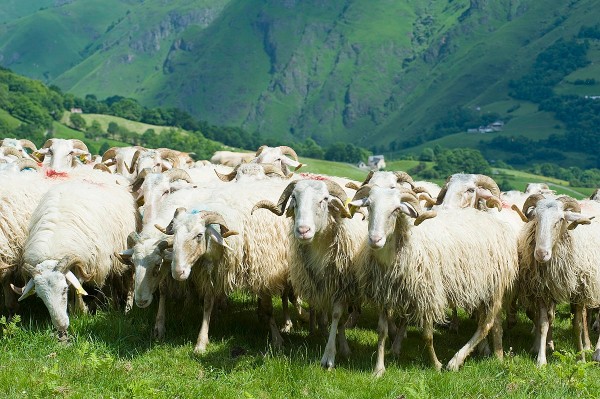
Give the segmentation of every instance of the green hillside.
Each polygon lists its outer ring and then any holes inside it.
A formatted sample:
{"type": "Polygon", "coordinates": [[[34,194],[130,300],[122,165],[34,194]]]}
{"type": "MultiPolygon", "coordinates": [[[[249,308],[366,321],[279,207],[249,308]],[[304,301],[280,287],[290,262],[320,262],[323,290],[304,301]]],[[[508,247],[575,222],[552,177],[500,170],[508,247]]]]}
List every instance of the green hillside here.
{"type": "MultiPolygon", "coordinates": [[[[564,1],[502,0],[498,1],[466,0],[431,2],[412,0],[401,2],[316,1],[290,2],[247,0],[140,1],[128,0],[76,0],[65,2],[38,2],[41,9],[28,8],[16,12],[16,2],[11,0],[0,26],[0,63],[18,72],[52,83],[81,97],[91,93],[102,99],[113,95],[132,96],[148,106],[178,107],[211,124],[236,126],[284,141],[312,138],[323,146],[336,141],[350,141],[357,145],[392,153],[408,146],[404,142],[434,134],[436,124],[443,122],[449,109],[460,106],[480,110],[482,116],[491,111],[507,122],[504,134],[516,134],[539,140],[564,131],[564,127],[551,112],[538,112],[536,104],[511,99],[509,82],[526,75],[538,54],[558,40],[575,37],[583,26],[597,25],[597,4],[594,0],[564,1]]],[[[570,73],[555,87],[556,94],[599,95],[600,84],[576,85],[575,80],[594,78],[600,83],[600,46],[597,40],[590,40],[589,65],[570,73]]]]}

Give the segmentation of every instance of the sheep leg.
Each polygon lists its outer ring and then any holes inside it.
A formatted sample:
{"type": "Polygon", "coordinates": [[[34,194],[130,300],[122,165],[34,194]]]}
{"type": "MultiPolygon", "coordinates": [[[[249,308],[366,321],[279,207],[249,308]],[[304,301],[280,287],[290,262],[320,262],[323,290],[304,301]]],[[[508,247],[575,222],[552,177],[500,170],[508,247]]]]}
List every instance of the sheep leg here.
{"type": "Polygon", "coordinates": [[[349,307],[350,314],[345,324],[345,328],[353,328],[355,327],[357,323],[361,313],[361,309],[360,304],[354,304],[349,307]]]}
{"type": "Polygon", "coordinates": [[[281,350],[283,346],[283,340],[280,334],[280,332],[273,315],[273,310],[272,299],[270,295],[260,294],[260,302],[262,306],[263,315],[269,326],[271,334],[272,344],[273,348],[277,350],[281,350]]]}
{"type": "Polygon", "coordinates": [[[585,362],[585,358],[584,347],[582,338],[583,332],[583,306],[580,304],[576,304],[574,311],[573,326],[575,335],[577,350],[579,352],[580,360],[585,362]]]}
{"type": "Polygon", "coordinates": [[[281,332],[285,333],[289,333],[291,330],[293,326],[293,324],[290,316],[288,303],[289,293],[286,286],[286,288],[281,296],[282,305],[282,309],[284,316],[284,324],[282,328],[281,327],[281,332]]]}
{"type": "Polygon", "coordinates": [[[345,323],[340,323],[339,327],[338,328],[337,339],[339,346],[339,351],[341,356],[345,358],[349,358],[351,352],[346,336],[345,332],[346,326],[345,328],[345,323]]]}
{"type": "Polygon", "coordinates": [[[431,322],[427,322],[423,330],[423,338],[427,347],[431,361],[436,370],[441,370],[442,366],[441,362],[438,359],[434,349],[433,340],[433,325],[431,322]]]}
{"type": "Polygon", "coordinates": [[[384,374],[385,370],[385,365],[384,361],[385,353],[385,343],[388,333],[388,316],[386,310],[382,310],[379,315],[378,328],[378,339],[377,354],[377,358],[373,374],[374,377],[380,377],[384,374]]]}
{"type": "Polygon", "coordinates": [[[213,293],[205,293],[204,298],[203,313],[203,317],[200,331],[198,337],[197,342],[194,349],[194,353],[199,354],[206,352],[206,348],[209,341],[208,334],[210,319],[214,304],[215,300],[215,297],[213,293]]]}
{"type": "Polygon", "coordinates": [[[3,286],[3,290],[5,307],[8,312],[8,316],[9,320],[16,312],[18,307],[17,297],[12,289],[11,290],[10,284],[12,279],[6,277],[2,284],[3,286]]]}
{"type": "Polygon", "coordinates": [[[494,303],[491,310],[486,313],[483,308],[479,309],[478,315],[479,317],[478,327],[471,339],[457,352],[447,365],[447,369],[451,371],[457,371],[464,362],[466,358],[481,341],[486,338],[494,323],[501,306],[501,300],[500,303],[494,303]]]}
{"type": "Polygon", "coordinates": [[[165,326],[166,314],[166,296],[165,289],[166,291],[165,283],[161,282],[159,286],[159,303],[154,325],[153,334],[154,339],[159,340],[163,340],[165,335],[166,330],[165,326]]]}
{"type": "Polygon", "coordinates": [[[392,352],[393,355],[397,357],[400,355],[401,347],[403,340],[406,336],[406,331],[408,323],[406,318],[401,318],[399,326],[391,348],[392,352]]]}
{"type": "Polygon", "coordinates": [[[310,321],[310,317],[309,312],[306,311],[302,306],[302,300],[298,297],[294,297],[292,292],[292,302],[293,302],[300,320],[305,323],[309,323],[310,321]]]}
{"type": "Polygon", "coordinates": [[[542,366],[547,364],[546,355],[546,348],[547,336],[549,328],[549,308],[544,302],[540,300],[539,305],[538,320],[537,325],[539,338],[538,347],[537,365],[542,366]]]}
{"type": "Polygon", "coordinates": [[[448,325],[448,329],[453,332],[458,333],[459,327],[459,319],[457,310],[456,306],[452,306],[452,317],[450,322],[448,325]]]}
{"type": "Polygon", "coordinates": [[[329,332],[329,336],[323,356],[321,360],[321,366],[327,369],[331,369],[335,366],[336,344],[336,339],[338,327],[339,322],[344,309],[344,305],[339,301],[335,301],[333,305],[332,320],[329,332]]]}
{"type": "Polygon", "coordinates": [[[494,353],[497,359],[503,360],[503,342],[502,344],[503,334],[502,323],[501,312],[499,312],[496,317],[493,325],[491,330],[492,334],[494,353]]]}
{"type": "Polygon", "coordinates": [[[591,343],[589,333],[588,323],[588,319],[587,315],[588,315],[587,309],[584,305],[582,313],[583,342],[584,348],[587,351],[591,349],[591,343]]]}
{"type": "Polygon", "coordinates": [[[548,310],[548,319],[549,323],[547,339],[547,348],[551,350],[553,352],[555,348],[553,340],[553,323],[555,316],[555,303],[552,302],[549,307],[548,310]]]}
{"type": "Polygon", "coordinates": [[[394,321],[393,317],[388,313],[388,335],[391,340],[395,339],[398,329],[395,322],[394,321]]]}
{"type": "Polygon", "coordinates": [[[507,317],[507,329],[510,329],[516,325],[517,321],[518,306],[517,303],[517,296],[515,295],[511,300],[508,305],[506,313],[507,314],[506,319],[507,317]]]}
{"type": "Polygon", "coordinates": [[[135,285],[134,274],[135,273],[134,269],[129,270],[131,271],[127,271],[123,277],[126,291],[126,297],[124,313],[127,314],[130,312],[133,307],[134,303],[134,283],[135,285]]]}

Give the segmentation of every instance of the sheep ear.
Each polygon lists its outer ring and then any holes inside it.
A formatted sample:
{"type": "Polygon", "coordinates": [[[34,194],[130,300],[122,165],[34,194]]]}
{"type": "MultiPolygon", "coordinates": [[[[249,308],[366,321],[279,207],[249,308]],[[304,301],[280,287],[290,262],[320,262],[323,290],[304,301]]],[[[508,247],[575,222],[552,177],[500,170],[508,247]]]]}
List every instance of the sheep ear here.
{"type": "Polygon", "coordinates": [[[117,259],[122,263],[128,265],[133,265],[132,260],[131,260],[133,252],[133,248],[129,248],[129,249],[123,251],[119,253],[114,254],[117,259]]]}
{"type": "Polygon", "coordinates": [[[401,202],[397,209],[403,213],[407,215],[412,218],[416,218],[418,216],[418,212],[415,210],[413,206],[405,202],[401,202]]]}
{"type": "Polygon", "coordinates": [[[228,246],[228,245],[222,235],[216,229],[211,226],[208,226],[206,230],[206,231],[210,238],[218,244],[228,249],[232,250],[232,248],[228,246]]]}
{"type": "Polygon", "coordinates": [[[361,198],[363,199],[353,200],[355,201],[350,201],[349,204],[350,205],[354,207],[364,207],[368,205],[368,198],[361,198]]]}

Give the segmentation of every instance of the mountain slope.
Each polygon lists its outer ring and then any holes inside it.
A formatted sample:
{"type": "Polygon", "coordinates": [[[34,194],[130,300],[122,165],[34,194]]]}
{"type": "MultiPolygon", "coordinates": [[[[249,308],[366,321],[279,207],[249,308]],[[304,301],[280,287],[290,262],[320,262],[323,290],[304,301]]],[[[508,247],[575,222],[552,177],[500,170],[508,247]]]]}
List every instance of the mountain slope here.
{"type": "MultiPolygon", "coordinates": [[[[177,106],[210,123],[239,126],[284,140],[311,138],[322,144],[343,140],[367,147],[385,147],[430,132],[452,106],[480,107],[485,112],[497,109],[502,117],[510,116],[501,105],[510,102],[508,82],[524,75],[539,53],[560,38],[573,38],[582,26],[597,24],[597,2],[592,0],[539,2],[532,0],[375,1],[331,0],[283,1],[269,0],[172,0],[76,0],[60,2],[0,26],[0,63],[20,73],[41,79],[81,96],[92,93],[101,98],[117,94],[134,97],[146,105],[177,106]]],[[[548,136],[546,125],[520,124],[529,127],[524,135],[548,136]]],[[[600,79],[598,67],[588,67],[573,74],[600,79]]],[[[565,91],[596,93],[599,88],[570,86],[565,91]]],[[[536,109],[527,115],[515,115],[506,128],[521,118],[535,118],[536,109]]]]}

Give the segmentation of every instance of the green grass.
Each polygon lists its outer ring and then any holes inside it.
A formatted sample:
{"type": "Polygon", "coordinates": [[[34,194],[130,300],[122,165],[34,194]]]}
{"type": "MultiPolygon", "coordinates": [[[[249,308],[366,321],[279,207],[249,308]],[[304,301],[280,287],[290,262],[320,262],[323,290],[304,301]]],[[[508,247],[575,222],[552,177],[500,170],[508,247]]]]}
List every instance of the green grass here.
{"type": "MultiPolygon", "coordinates": [[[[115,116],[103,114],[81,114],[85,121],[87,126],[90,126],[94,120],[98,121],[103,131],[106,131],[110,122],[115,122],[121,127],[125,128],[130,131],[140,134],[142,134],[149,129],[153,129],[158,134],[166,130],[173,129],[170,127],[153,125],[130,120],[115,116]]],[[[62,124],[70,124],[69,119],[71,113],[66,111],[61,120],[62,124]]]]}
{"type": "MultiPolygon", "coordinates": [[[[309,335],[305,325],[297,325],[291,334],[284,334],[284,348],[280,353],[270,349],[267,329],[257,321],[254,299],[238,294],[233,296],[226,310],[214,312],[209,335],[211,340],[206,354],[198,356],[192,353],[200,322],[201,307],[197,304],[186,307],[181,304],[168,303],[165,341],[158,344],[150,339],[157,303],[146,309],[135,308],[128,316],[116,311],[101,311],[92,316],[71,316],[71,341],[69,345],[58,344],[49,322],[47,312],[39,299],[30,299],[22,304],[23,322],[0,338],[0,393],[5,397],[50,397],[87,398],[113,397],[142,398],[148,397],[169,398],[391,398],[489,398],[496,397],[531,398],[597,397],[600,387],[600,369],[594,363],[576,363],[568,310],[559,307],[554,332],[554,339],[559,355],[549,356],[549,365],[541,369],[535,367],[534,360],[527,352],[533,340],[530,334],[531,324],[522,314],[518,326],[504,333],[505,360],[501,362],[493,358],[470,357],[459,372],[437,372],[432,369],[418,329],[410,327],[399,360],[386,355],[387,372],[382,379],[374,379],[371,375],[377,342],[375,309],[365,307],[357,328],[347,331],[352,354],[349,359],[338,359],[334,371],[322,371],[319,362],[326,340],[321,334],[309,335]]],[[[434,337],[437,354],[441,361],[447,362],[475,330],[474,321],[461,313],[459,334],[438,329],[434,337]]],[[[283,319],[277,302],[276,319],[283,319]]]]}
{"type": "Polygon", "coordinates": [[[0,120],[4,121],[9,128],[17,128],[21,123],[21,121],[11,115],[5,110],[0,108],[0,120]]]}

